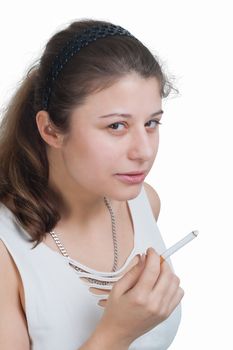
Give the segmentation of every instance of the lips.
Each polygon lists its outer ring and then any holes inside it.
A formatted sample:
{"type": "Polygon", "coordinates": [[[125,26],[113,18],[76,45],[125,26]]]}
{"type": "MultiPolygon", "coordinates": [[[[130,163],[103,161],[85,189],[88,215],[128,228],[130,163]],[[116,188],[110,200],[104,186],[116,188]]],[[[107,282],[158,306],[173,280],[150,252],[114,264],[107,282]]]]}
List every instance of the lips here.
{"type": "Polygon", "coordinates": [[[121,174],[117,174],[115,175],[117,179],[124,183],[133,185],[134,184],[139,184],[143,182],[146,176],[145,172],[140,172],[136,171],[138,172],[133,172],[121,174]]]}
{"type": "Polygon", "coordinates": [[[145,173],[145,171],[132,171],[134,172],[120,173],[116,174],[119,175],[127,175],[131,176],[138,175],[144,175],[145,173]]]}

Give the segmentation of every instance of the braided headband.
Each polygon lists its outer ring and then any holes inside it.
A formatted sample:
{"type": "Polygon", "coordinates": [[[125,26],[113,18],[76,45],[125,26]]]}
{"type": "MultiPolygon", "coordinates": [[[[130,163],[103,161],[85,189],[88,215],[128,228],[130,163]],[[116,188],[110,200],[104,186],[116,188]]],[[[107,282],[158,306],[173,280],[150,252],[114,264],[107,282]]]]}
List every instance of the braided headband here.
{"type": "Polygon", "coordinates": [[[122,27],[111,24],[103,24],[85,30],[80,33],[75,35],[72,39],[68,41],[64,47],[55,57],[48,74],[45,85],[42,91],[42,110],[48,110],[50,96],[51,94],[53,82],[55,81],[66,63],[77,53],[83,48],[89,45],[90,43],[95,41],[99,38],[103,38],[109,36],[113,36],[117,35],[126,36],[132,37],[137,40],[133,35],[122,27]]]}

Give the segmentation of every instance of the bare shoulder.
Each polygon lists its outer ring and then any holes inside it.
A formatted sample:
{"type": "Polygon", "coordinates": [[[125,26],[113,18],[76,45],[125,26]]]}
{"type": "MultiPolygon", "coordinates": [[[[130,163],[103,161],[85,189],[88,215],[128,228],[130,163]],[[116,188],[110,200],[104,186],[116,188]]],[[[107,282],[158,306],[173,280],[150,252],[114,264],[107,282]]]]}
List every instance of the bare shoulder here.
{"type": "Polygon", "coordinates": [[[0,240],[0,273],[1,279],[4,275],[6,277],[8,274],[8,279],[10,278],[12,282],[14,279],[14,284],[16,288],[17,284],[17,278],[14,264],[9,252],[8,251],[5,245],[1,239],[0,240]]]}
{"type": "Polygon", "coordinates": [[[144,182],[143,184],[145,189],[151,206],[154,216],[157,222],[160,211],[161,203],[161,202],[158,194],[154,188],[150,185],[148,183],[144,182]]]}
{"type": "Polygon", "coordinates": [[[20,301],[19,292],[19,277],[17,269],[11,256],[3,242],[2,242],[0,238],[0,308],[1,312],[0,325],[0,343],[5,350],[16,348],[19,350],[25,350],[30,349],[29,338],[27,329],[26,320],[22,308],[20,301]]]}

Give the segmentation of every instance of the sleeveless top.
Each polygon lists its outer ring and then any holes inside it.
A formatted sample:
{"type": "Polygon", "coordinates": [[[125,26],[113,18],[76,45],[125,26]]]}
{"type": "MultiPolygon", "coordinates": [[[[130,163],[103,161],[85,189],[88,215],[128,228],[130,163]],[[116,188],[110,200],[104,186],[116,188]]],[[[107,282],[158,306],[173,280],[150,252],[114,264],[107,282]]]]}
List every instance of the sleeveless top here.
{"type": "MultiPolygon", "coordinates": [[[[29,336],[32,350],[77,350],[91,336],[105,309],[98,304],[98,300],[103,298],[103,294],[99,295],[95,294],[89,290],[90,286],[103,289],[110,289],[114,282],[122,276],[122,272],[137,254],[145,253],[148,247],[152,247],[161,255],[166,249],[155,219],[143,185],[141,191],[137,197],[127,201],[133,223],[134,233],[134,247],[124,265],[115,272],[105,272],[97,271],[81,264],[77,261],[64,256],[52,249],[42,242],[35,248],[31,249],[34,243],[29,242],[30,236],[22,227],[15,216],[4,204],[0,202],[0,237],[13,259],[21,276],[25,298],[25,310],[29,336]],[[95,284],[85,282],[79,277],[86,277],[94,279],[95,284]],[[97,281],[105,281],[106,285],[99,285],[97,281]],[[77,268],[71,268],[70,263],[77,268]]],[[[181,317],[181,305],[179,304],[166,320],[138,338],[130,345],[129,350],[165,350],[170,346],[177,332],[181,317]]],[[[172,269],[171,260],[167,259],[172,269]]]]}

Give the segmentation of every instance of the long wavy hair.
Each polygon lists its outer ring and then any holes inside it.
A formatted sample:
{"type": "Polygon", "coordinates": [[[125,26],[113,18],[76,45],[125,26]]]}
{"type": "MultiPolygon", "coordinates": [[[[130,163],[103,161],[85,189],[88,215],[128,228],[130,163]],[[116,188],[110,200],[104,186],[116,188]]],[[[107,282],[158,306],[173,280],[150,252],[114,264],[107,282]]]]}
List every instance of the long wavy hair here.
{"type": "MultiPolygon", "coordinates": [[[[41,58],[30,67],[3,113],[0,126],[0,199],[14,214],[22,226],[29,234],[33,243],[39,244],[47,232],[51,231],[60,219],[60,215],[58,211],[58,202],[62,203],[61,195],[49,185],[49,167],[45,143],[38,130],[35,116],[41,108],[41,92],[52,63],[57,54],[74,35],[92,26],[111,23],[90,19],[86,19],[73,22],[66,28],[54,34],[45,46],[41,58]]],[[[120,78],[131,72],[135,72],[144,78],[156,77],[159,81],[161,97],[167,97],[172,89],[176,90],[167,79],[157,58],[139,41],[132,37],[117,36],[98,39],[73,56],[65,66],[54,83],[51,94],[48,112],[51,121],[58,131],[64,134],[69,134],[70,121],[69,117],[73,109],[81,105],[89,94],[103,89],[110,86],[120,78]]]]}

